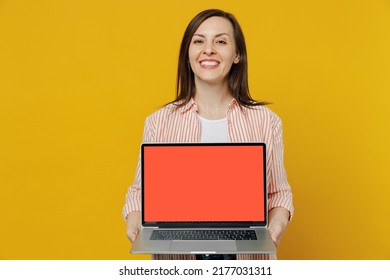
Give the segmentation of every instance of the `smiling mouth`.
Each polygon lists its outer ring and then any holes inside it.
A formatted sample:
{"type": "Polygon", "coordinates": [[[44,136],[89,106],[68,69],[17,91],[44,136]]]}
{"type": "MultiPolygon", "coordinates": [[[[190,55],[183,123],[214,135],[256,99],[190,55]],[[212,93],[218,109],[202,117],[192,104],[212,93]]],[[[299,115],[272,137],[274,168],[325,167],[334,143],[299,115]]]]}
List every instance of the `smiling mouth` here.
{"type": "Polygon", "coordinates": [[[215,66],[219,65],[219,62],[217,61],[212,61],[204,60],[206,61],[202,61],[199,63],[203,66],[215,66]]]}

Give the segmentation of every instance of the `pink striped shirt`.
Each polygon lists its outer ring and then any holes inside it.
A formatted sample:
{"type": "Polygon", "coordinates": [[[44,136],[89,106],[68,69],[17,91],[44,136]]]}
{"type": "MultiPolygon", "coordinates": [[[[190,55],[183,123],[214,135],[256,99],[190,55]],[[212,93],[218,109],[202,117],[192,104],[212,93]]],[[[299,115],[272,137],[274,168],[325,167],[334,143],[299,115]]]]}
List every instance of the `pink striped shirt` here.
{"type": "MultiPolygon", "coordinates": [[[[282,207],[289,211],[291,220],[293,214],[292,195],[290,187],[288,183],[284,166],[283,154],[284,152],[283,143],[282,124],[280,118],[269,109],[264,106],[254,106],[250,108],[246,108],[239,105],[237,101],[233,99],[227,109],[226,115],[228,123],[228,137],[231,142],[265,142],[267,147],[266,154],[266,161],[268,197],[268,210],[278,207],[282,207]]],[[[192,98],[189,103],[179,109],[173,104],[168,105],[150,115],[145,122],[143,138],[143,143],[158,142],[200,142],[200,122],[197,113],[197,105],[192,98]]],[[[135,178],[126,195],[126,200],[123,210],[123,216],[125,219],[130,212],[141,210],[140,189],[141,172],[139,159],[136,171],[135,178]]],[[[263,259],[268,257],[263,255],[237,255],[237,259],[263,259]]],[[[154,259],[160,259],[164,256],[154,255],[154,259]]],[[[194,256],[179,256],[190,259],[194,256]]]]}

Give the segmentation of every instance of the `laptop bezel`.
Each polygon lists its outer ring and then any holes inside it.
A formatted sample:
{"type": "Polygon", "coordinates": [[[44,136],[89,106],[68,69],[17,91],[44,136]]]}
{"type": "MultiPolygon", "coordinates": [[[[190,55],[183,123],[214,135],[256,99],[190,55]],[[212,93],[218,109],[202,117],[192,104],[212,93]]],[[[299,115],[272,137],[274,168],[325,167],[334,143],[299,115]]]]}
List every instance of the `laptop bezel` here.
{"type": "Polygon", "coordinates": [[[262,142],[248,142],[244,143],[141,143],[141,197],[142,201],[141,220],[142,227],[149,228],[243,228],[266,227],[268,220],[268,198],[266,174],[266,144],[262,142]],[[163,221],[155,222],[145,221],[144,212],[145,199],[144,194],[144,156],[145,148],[149,147],[152,146],[156,147],[169,146],[238,146],[261,146],[263,150],[263,175],[264,180],[263,184],[264,192],[264,221],[237,221],[225,222],[227,221],[219,222],[212,221],[192,222],[176,222],[163,221]]]}

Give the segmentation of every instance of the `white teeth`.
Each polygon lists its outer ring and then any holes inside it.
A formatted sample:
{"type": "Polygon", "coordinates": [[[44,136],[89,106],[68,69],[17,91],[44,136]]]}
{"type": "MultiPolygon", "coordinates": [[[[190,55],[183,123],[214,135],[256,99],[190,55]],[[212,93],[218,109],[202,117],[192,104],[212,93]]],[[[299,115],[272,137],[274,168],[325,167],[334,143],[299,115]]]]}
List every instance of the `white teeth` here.
{"type": "Polygon", "coordinates": [[[214,66],[218,65],[218,62],[214,61],[203,61],[202,60],[201,65],[208,66],[214,66]]]}

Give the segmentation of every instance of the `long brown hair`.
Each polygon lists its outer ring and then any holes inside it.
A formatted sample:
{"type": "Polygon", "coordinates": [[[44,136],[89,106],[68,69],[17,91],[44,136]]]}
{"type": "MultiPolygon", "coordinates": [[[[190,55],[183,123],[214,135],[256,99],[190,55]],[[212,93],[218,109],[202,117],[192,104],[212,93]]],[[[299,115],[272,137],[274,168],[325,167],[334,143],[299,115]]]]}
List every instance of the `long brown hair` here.
{"type": "Polygon", "coordinates": [[[195,94],[195,83],[194,74],[189,63],[189,58],[188,54],[191,41],[194,34],[201,24],[207,19],[215,16],[224,18],[230,21],[233,27],[236,50],[240,58],[239,63],[233,64],[228,75],[228,89],[240,105],[246,107],[269,104],[270,103],[255,101],[250,95],[248,83],[248,70],[246,44],[242,30],[236,18],[231,14],[218,9],[209,9],[201,12],[193,18],[185,30],[180,49],[177,75],[176,90],[176,99],[170,103],[176,103],[180,107],[188,103],[195,94]]]}

